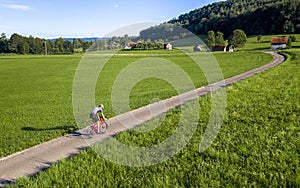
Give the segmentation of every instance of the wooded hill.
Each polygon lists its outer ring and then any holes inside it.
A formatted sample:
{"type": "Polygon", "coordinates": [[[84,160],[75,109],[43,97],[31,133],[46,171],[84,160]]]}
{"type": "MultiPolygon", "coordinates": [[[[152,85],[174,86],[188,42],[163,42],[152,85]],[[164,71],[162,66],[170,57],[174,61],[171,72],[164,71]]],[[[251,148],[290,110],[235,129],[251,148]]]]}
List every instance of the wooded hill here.
{"type": "Polygon", "coordinates": [[[236,29],[241,29],[248,35],[253,35],[286,34],[300,33],[300,0],[229,0],[227,1],[214,3],[192,11],[188,13],[181,15],[177,18],[173,19],[167,23],[177,24],[189,30],[195,34],[207,34],[209,30],[218,31],[222,32],[227,37],[236,29]]]}

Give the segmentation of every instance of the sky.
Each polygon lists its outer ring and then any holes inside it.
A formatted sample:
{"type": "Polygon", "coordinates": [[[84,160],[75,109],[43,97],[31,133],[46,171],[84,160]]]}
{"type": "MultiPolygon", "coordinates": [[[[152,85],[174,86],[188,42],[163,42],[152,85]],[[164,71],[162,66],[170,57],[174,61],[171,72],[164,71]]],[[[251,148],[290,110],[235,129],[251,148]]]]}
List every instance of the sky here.
{"type": "Polygon", "coordinates": [[[49,39],[60,37],[70,37],[74,38],[87,37],[105,37],[117,31],[123,31],[117,34],[122,35],[126,30],[131,35],[137,35],[139,30],[143,29],[150,26],[165,22],[177,17],[182,14],[187,13],[197,8],[220,1],[221,0],[138,0],[51,0],[0,0],[0,33],[5,33],[8,39],[12,33],[17,33],[24,36],[31,36],[49,39]]]}

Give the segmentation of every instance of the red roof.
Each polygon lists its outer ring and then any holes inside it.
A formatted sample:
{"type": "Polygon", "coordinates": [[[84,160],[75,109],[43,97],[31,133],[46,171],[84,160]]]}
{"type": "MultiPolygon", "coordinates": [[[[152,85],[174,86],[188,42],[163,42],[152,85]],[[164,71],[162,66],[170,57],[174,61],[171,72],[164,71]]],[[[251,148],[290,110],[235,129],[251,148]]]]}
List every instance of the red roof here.
{"type": "Polygon", "coordinates": [[[212,49],[212,51],[224,51],[225,47],[226,46],[214,46],[212,49]]]}
{"type": "Polygon", "coordinates": [[[136,45],[138,43],[134,42],[128,42],[128,47],[132,47],[136,45]]]}
{"type": "Polygon", "coordinates": [[[271,44],[287,44],[288,42],[288,37],[282,37],[278,38],[271,38],[271,44]]]}

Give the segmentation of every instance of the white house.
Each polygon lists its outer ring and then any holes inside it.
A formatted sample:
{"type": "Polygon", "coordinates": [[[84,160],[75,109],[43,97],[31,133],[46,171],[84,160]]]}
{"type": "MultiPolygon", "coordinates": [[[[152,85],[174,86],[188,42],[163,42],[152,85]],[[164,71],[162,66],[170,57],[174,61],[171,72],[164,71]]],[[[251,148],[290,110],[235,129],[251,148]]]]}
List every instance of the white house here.
{"type": "Polygon", "coordinates": [[[194,52],[201,52],[202,50],[200,45],[195,45],[193,48],[194,52]]]}
{"type": "Polygon", "coordinates": [[[171,43],[168,43],[164,44],[164,49],[168,50],[172,50],[173,48],[172,44],[171,43]]]}

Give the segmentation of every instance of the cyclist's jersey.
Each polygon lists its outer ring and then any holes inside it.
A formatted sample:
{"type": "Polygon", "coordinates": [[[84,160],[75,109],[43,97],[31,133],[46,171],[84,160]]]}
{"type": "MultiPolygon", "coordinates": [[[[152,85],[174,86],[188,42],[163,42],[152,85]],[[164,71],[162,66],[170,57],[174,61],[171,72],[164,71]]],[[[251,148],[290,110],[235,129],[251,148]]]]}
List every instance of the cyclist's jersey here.
{"type": "Polygon", "coordinates": [[[91,113],[94,114],[101,113],[102,112],[102,108],[100,107],[95,107],[91,113]]]}

